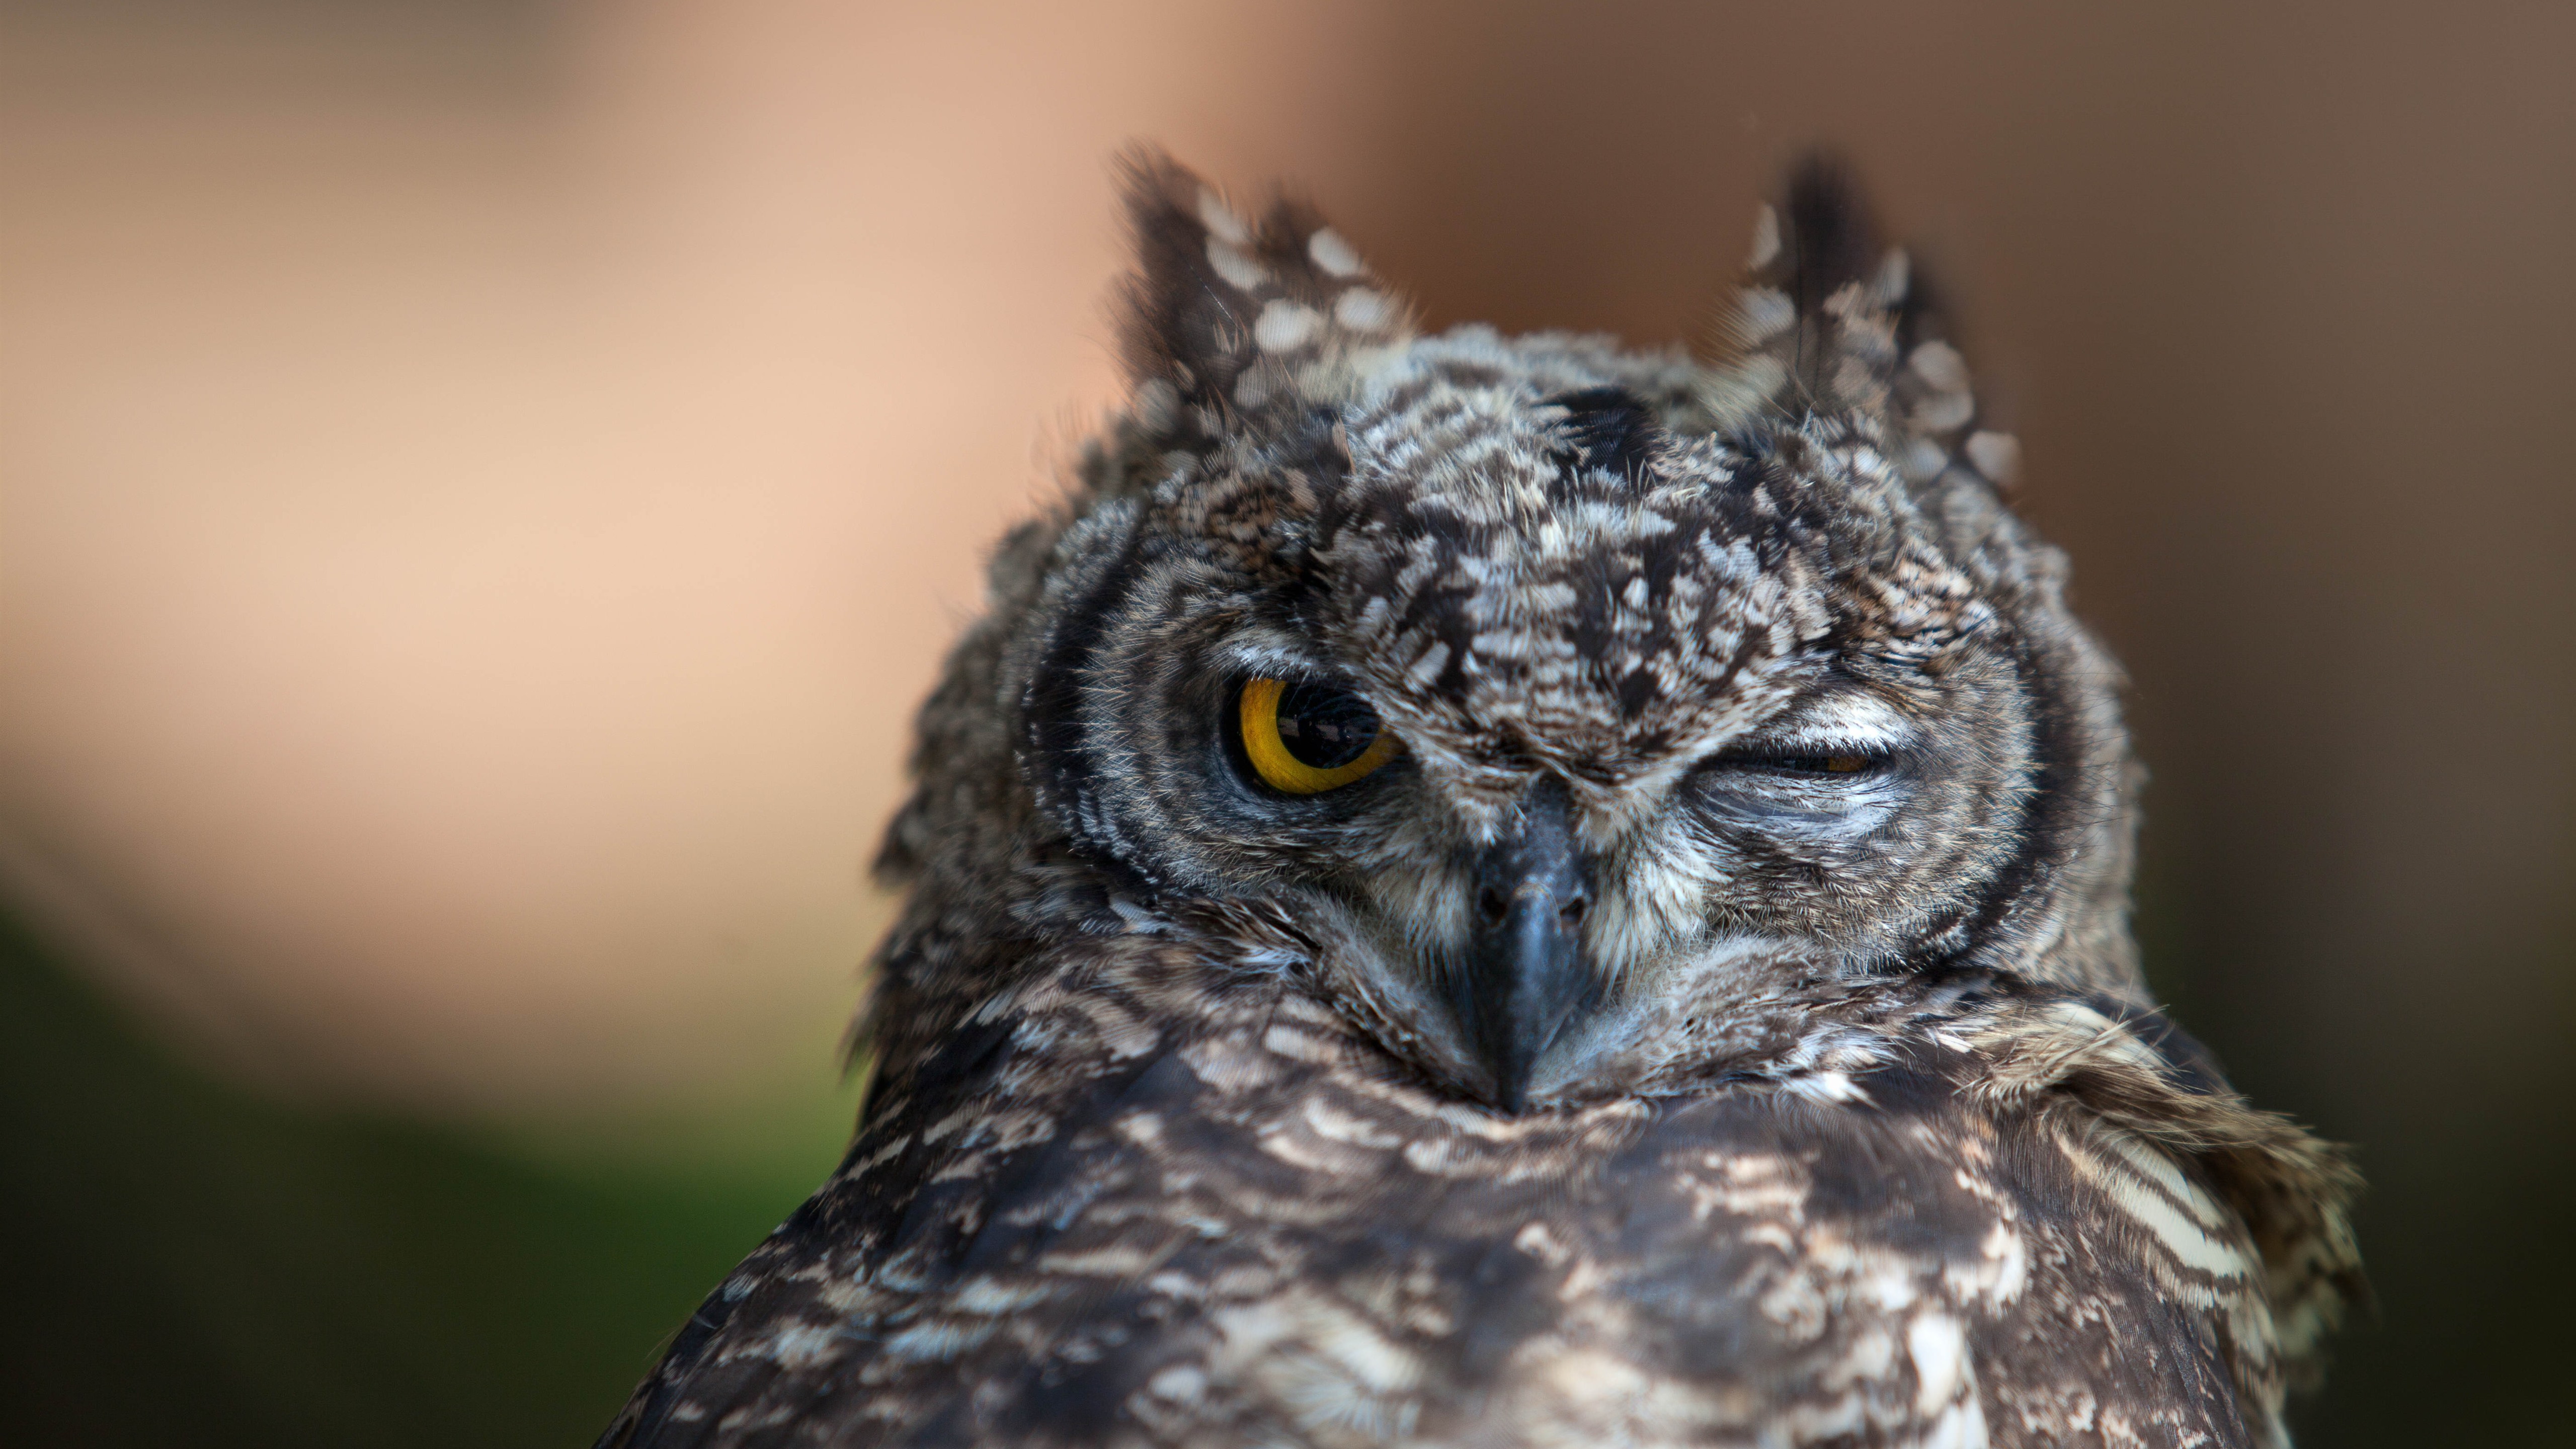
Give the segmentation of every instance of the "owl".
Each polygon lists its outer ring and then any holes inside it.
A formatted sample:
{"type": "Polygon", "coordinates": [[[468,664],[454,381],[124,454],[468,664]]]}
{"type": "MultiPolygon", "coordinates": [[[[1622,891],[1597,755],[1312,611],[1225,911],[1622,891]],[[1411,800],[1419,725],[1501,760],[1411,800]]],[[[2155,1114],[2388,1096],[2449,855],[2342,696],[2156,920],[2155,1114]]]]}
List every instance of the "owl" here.
{"type": "Polygon", "coordinates": [[[2016,443],[1983,423],[1965,366],[1898,250],[1880,250],[1838,170],[1810,165],[1757,218],[1747,276],[1707,349],[1632,351],[1603,336],[1418,330],[1406,305],[1301,201],[1242,212],[1165,157],[1125,165],[1137,267],[1120,300],[1131,396],[1081,458],[1063,505],[999,545],[990,596],[920,715],[913,790],[879,867],[909,893],[860,1024],[871,1095],[842,1165],[693,1315],[602,1441],[605,1446],[2284,1446],[2281,1406],[2360,1282],[2347,1211],[2357,1178],[2340,1152],[2244,1101],[2146,993],[2127,919],[2137,787],[2112,661],[2065,603],[2066,562],[2008,508],[2016,443]]]}

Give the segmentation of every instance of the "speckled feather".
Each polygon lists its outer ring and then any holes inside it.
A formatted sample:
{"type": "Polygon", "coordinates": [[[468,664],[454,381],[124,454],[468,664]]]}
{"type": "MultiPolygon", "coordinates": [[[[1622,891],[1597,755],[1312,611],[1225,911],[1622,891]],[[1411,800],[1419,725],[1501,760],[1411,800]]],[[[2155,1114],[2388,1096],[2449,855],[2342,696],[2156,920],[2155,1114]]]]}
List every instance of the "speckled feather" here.
{"type": "Polygon", "coordinates": [[[2064,605],[2064,565],[2004,505],[2016,448],[1986,424],[1900,253],[1879,253],[1836,177],[1811,170],[1757,226],[1750,276],[1708,357],[1624,351],[1604,338],[1415,332],[1407,309],[1307,207],[1283,202],[1251,222],[1165,159],[1130,165],[1140,270],[1125,299],[1134,403],[1085,454],[1075,496],[998,551],[991,612],[963,638],[922,717],[916,795],[892,829],[881,869],[911,890],[863,1025],[875,1079],[862,1128],[835,1177],[707,1300],[603,1445],[2282,1445],[2279,1405],[2358,1284],[2341,1156],[2239,1098],[2145,996],[2125,918],[2136,788],[2109,660],[2064,605]],[[1460,968],[1475,852],[1511,829],[1537,780],[1561,782],[1599,891],[1583,939],[1606,984],[1601,1010],[1541,1057],[1526,1111],[1504,1112],[1442,1001],[1460,968]],[[1363,694],[1406,749],[1353,789],[1292,801],[1244,784],[1222,727],[1232,686],[1253,674],[1329,680],[1363,694]],[[1890,768],[1849,784],[1765,774],[1763,749],[1876,749],[1890,768]]]}

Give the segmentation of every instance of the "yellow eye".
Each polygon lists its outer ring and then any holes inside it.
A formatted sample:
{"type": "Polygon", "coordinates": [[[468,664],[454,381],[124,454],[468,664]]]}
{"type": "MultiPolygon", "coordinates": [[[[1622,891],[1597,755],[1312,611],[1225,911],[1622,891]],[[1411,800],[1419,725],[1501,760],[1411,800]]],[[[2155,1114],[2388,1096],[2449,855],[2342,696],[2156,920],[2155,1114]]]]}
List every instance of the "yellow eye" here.
{"type": "Polygon", "coordinates": [[[1241,732],[1246,754],[1263,783],[1288,794],[1311,795],[1343,787],[1373,772],[1397,754],[1398,744],[1366,701],[1349,691],[1273,678],[1254,678],[1243,687],[1239,705],[1241,732]]]}
{"type": "Polygon", "coordinates": [[[1862,756],[1834,756],[1824,758],[1821,762],[1822,771],[1833,773],[1853,773],[1862,771],[1868,768],[1870,761],[1862,756]]]}

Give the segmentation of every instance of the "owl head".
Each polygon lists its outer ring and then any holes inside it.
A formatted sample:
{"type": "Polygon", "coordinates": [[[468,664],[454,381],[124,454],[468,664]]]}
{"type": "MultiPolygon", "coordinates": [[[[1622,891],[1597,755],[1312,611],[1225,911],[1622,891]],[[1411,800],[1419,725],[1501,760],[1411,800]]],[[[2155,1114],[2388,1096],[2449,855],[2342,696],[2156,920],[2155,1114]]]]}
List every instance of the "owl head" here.
{"type": "Polygon", "coordinates": [[[1290,972],[1403,1063],[1446,1088],[1510,1111],[1638,1090],[1723,1058],[1730,1039],[1799,1000],[1873,976],[1975,967],[2125,996],[2140,991],[2126,921],[2133,783],[2112,663],[2066,608],[2063,561],[2005,506],[2014,442],[1981,426],[1966,373],[1897,251],[1880,251],[1834,170],[1810,166],[1757,221],[1748,277],[1707,353],[1625,350],[1608,337],[1417,331],[1407,307],[1306,205],[1284,200],[1249,217],[1164,157],[1126,167],[1138,266],[1122,300],[1131,403],[1086,455],[1073,498],[1003,549],[993,615],[967,640],[924,718],[921,791],[895,828],[888,868],[919,880],[910,940],[1136,931],[1188,938],[1214,971],[1290,972]]]}

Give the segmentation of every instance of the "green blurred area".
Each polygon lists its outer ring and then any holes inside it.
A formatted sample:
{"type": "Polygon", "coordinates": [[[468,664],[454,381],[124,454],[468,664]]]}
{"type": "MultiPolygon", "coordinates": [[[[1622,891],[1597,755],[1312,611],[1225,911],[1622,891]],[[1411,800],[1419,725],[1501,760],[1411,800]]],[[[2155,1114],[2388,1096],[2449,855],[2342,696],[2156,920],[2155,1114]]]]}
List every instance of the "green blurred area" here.
{"type": "Polygon", "coordinates": [[[522,1144],[417,1122],[298,1109],[221,1084],[182,1064],[127,1023],[20,924],[0,917],[0,1275],[10,1307],[0,1318],[0,1439],[13,1445],[559,1446],[589,1443],[698,1300],[823,1177],[839,1149],[846,1099],[798,1114],[801,1140],[783,1140],[732,1160],[546,1157],[522,1144]]]}

